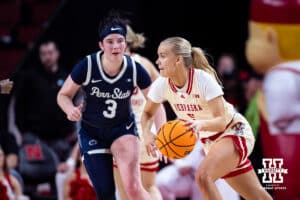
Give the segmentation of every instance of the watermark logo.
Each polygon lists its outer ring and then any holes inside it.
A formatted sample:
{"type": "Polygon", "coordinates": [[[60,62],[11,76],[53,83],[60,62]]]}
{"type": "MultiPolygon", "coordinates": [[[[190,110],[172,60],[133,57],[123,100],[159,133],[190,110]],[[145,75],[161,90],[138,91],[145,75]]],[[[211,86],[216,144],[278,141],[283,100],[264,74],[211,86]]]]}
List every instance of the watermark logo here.
{"type": "Polygon", "coordinates": [[[263,158],[262,161],[263,168],[262,169],[258,169],[258,174],[263,174],[262,179],[262,183],[268,184],[267,186],[268,188],[266,189],[287,189],[284,187],[282,187],[278,185],[284,183],[284,178],[283,174],[287,174],[288,173],[288,169],[283,168],[283,165],[284,163],[282,158],[263,158]]]}

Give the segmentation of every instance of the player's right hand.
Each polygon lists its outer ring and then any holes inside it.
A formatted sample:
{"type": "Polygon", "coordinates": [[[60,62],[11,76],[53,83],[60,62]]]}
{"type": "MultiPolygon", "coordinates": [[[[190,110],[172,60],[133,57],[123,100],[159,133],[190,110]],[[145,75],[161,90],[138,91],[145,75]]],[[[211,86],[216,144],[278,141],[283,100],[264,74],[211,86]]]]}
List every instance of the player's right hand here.
{"type": "Polygon", "coordinates": [[[154,157],[158,157],[157,150],[158,152],[158,149],[155,142],[155,135],[153,133],[149,132],[148,133],[143,135],[144,142],[146,146],[147,154],[150,156],[154,157]]]}
{"type": "Polygon", "coordinates": [[[167,157],[162,154],[161,153],[157,147],[156,142],[155,144],[156,137],[157,136],[150,132],[142,137],[144,137],[144,142],[146,146],[147,154],[150,156],[157,158],[159,158],[159,160],[165,163],[168,163],[168,157],[167,157]]]}
{"type": "Polygon", "coordinates": [[[67,117],[70,121],[78,121],[80,120],[82,115],[83,103],[82,103],[77,106],[75,106],[68,112],[67,117]]]}

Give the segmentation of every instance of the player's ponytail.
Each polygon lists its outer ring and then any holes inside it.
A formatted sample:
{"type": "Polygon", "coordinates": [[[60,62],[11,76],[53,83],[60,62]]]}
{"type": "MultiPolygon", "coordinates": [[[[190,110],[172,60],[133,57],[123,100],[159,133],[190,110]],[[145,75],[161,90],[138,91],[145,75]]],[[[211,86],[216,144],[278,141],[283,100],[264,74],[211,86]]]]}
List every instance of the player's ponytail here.
{"type": "Polygon", "coordinates": [[[217,80],[220,85],[221,83],[221,82],[217,75],[217,74],[213,67],[211,66],[210,65],[202,49],[198,47],[194,47],[190,48],[192,49],[191,55],[193,60],[193,65],[191,65],[195,68],[198,68],[203,70],[214,76],[216,80],[217,80]]]}
{"type": "Polygon", "coordinates": [[[145,41],[146,39],[143,34],[139,33],[135,33],[129,25],[126,26],[127,30],[127,33],[126,38],[127,44],[130,50],[134,50],[139,48],[143,48],[144,46],[145,41]]]}
{"type": "Polygon", "coordinates": [[[166,39],[161,43],[167,43],[171,45],[172,47],[172,51],[177,55],[179,55],[183,57],[184,62],[185,66],[190,67],[201,69],[207,72],[213,76],[221,86],[221,82],[217,75],[217,74],[213,67],[211,67],[206,57],[201,48],[197,47],[191,47],[191,46],[190,42],[185,39],[181,37],[171,37],[166,39]]]}

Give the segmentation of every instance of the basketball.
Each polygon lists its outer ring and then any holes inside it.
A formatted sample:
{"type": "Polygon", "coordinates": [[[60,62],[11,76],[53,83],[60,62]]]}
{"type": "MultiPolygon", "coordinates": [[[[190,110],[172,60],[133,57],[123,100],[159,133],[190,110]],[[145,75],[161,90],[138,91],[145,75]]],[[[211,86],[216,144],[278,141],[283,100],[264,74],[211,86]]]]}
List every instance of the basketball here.
{"type": "Polygon", "coordinates": [[[172,120],[174,121],[169,121],[164,124],[160,129],[157,134],[156,140],[156,144],[161,153],[169,158],[174,159],[179,159],[184,157],[188,155],[193,149],[195,145],[197,139],[195,134],[194,134],[192,130],[188,130],[189,127],[185,126],[184,127],[184,122],[180,120],[172,120]]]}

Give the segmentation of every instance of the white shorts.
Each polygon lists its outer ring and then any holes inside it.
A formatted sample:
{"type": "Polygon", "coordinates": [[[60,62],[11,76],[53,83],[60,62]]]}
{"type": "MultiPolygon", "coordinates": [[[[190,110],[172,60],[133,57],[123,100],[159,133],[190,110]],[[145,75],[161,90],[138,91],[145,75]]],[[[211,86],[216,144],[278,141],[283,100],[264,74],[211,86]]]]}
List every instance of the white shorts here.
{"type": "Polygon", "coordinates": [[[202,142],[205,153],[207,154],[213,144],[219,141],[223,138],[228,137],[232,138],[236,148],[240,154],[240,158],[238,166],[231,172],[222,178],[226,178],[238,175],[249,171],[253,168],[251,163],[248,157],[251,153],[254,147],[255,139],[250,125],[246,119],[240,114],[236,113],[231,121],[226,127],[225,131],[216,134],[208,138],[201,138],[201,142],[202,142]]]}

